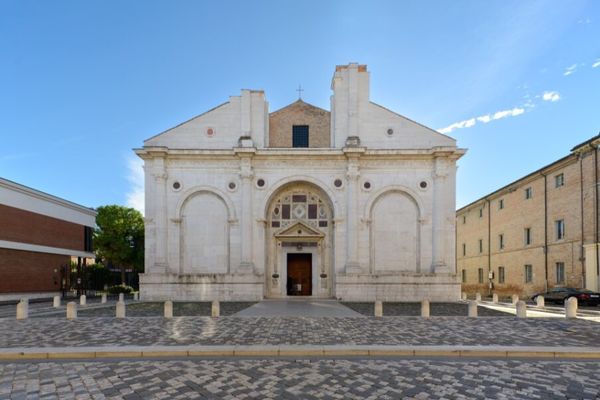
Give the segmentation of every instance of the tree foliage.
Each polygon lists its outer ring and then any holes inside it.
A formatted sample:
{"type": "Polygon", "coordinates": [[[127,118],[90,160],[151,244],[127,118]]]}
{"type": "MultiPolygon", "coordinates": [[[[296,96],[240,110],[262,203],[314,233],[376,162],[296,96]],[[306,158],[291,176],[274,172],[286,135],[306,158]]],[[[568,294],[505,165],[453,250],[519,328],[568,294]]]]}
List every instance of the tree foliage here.
{"type": "Polygon", "coordinates": [[[125,269],[129,267],[139,271],[143,271],[144,253],[144,223],[142,214],[138,211],[134,209],[117,205],[100,206],[97,211],[96,223],[97,227],[94,233],[94,244],[97,256],[103,260],[121,268],[121,278],[123,284],[125,280],[125,269]]]}

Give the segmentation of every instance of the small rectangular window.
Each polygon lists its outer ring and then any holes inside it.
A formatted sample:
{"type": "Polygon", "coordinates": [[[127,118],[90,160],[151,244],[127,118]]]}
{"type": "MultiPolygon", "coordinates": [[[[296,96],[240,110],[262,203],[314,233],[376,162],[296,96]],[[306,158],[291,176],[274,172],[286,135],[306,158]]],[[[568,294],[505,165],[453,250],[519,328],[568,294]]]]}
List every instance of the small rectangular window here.
{"type": "Polygon", "coordinates": [[[531,230],[529,227],[524,229],[524,244],[527,245],[531,245],[532,241],[531,230]]]}
{"type": "Polygon", "coordinates": [[[525,189],[525,199],[531,199],[532,197],[532,189],[533,188],[529,187],[525,189]]]}
{"type": "Polygon", "coordinates": [[[479,268],[478,271],[478,283],[482,284],[484,281],[484,279],[483,268],[479,268]]]}
{"type": "Polygon", "coordinates": [[[295,148],[305,148],[309,147],[309,125],[294,125],[292,135],[293,135],[292,140],[292,146],[295,148]]]}
{"type": "Polygon", "coordinates": [[[480,208],[479,211],[479,217],[482,218],[483,216],[483,208],[480,208]]]}
{"type": "Polygon", "coordinates": [[[466,256],[466,245],[464,242],[462,245],[462,252],[463,256],[466,256]]]}
{"type": "Polygon", "coordinates": [[[556,188],[560,187],[564,185],[564,173],[563,175],[562,173],[555,176],[555,186],[556,188]]]}
{"type": "Polygon", "coordinates": [[[463,216],[463,220],[462,218],[463,222],[461,223],[466,224],[466,216],[463,216]]]}
{"type": "Polygon", "coordinates": [[[483,240],[481,239],[479,239],[479,252],[480,254],[483,253],[483,240]]]}
{"type": "Polygon", "coordinates": [[[498,206],[500,210],[504,209],[504,199],[500,199],[498,203],[498,206]]]}
{"type": "Polygon", "coordinates": [[[501,284],[505,283],[505,267],[501,266],[499,267],[498,268],[498,283],[502,283],[501,284]]]}
{"type": "Polygon", "coordinates": [[[466,283],[467,281],[467,276],[466,271],[464,268],[462,271],[462,283],[466,283]]]}
{"type": "Polygon", "coordinates": [[[565,282],[565,267],[564,262],[557,262],[556,265],[556,283],[559,284],[564,284],[565,282]]]}
{"type": "Polygon", "coordinates": [[[531,283],[533,279],[532,272],[532,265],[526,264],[524,267],[524,271],[525,283],[531,283]]]}
{"type": "Polygon", "coordinates": [[[565,235],[565,227],[564,220],[560,219],[562,220],[559,220],[555,221],[555,234],[556,240],[560,240],[564,239],[565,235]]]}
{"type": "Polygon", "coordinates": [[[504,249],[504,235],[502,234],[500,234],[498,238],[499,238],[499,249],[504,249]]]}

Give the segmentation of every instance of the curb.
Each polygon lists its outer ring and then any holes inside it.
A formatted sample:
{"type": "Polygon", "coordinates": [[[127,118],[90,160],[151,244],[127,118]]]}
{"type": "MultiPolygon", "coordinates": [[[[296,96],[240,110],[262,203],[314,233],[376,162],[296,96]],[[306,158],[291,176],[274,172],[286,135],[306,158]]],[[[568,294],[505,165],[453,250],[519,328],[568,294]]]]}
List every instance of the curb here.
{"type": "Polygon", "coordinates": [[[314,357],[318,358],[339,357],[428,357],[467,358],[500,358],[505,359],[522,358],[569,359],[600,359],[600,347],[539,347],[517,346],[397,346],[375,345],[326,345],[322,346],[306,345],[218,345],[216,346],[142,346],[107,347],[0,349],[0,361],[33,360],[136,358],[223,357],[314,357]]]}

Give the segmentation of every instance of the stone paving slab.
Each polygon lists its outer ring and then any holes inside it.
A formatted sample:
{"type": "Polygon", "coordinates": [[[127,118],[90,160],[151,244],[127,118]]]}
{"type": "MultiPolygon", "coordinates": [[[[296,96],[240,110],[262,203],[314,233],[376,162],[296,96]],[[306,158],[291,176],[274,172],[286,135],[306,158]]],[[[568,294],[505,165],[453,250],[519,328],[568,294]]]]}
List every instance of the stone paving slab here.
{"type": "Polygon", "coordinates": [[[351,359],[325,360],[209,360],[80,362],[14,363],[0,364],[0,398],[119,399],[323,399],[594,399],[600,397],[600,362],[487,360],[451,361],[431,359],[389,360],[351,359]]]}
{"type": "Polygon", "coordinates": [[[111,318],[81,318],[74,320],[51,318],[39,318],[24,320],[0,319],[0,348],[31,347],[49,347],[187,345],[370,345],[413,345],[548,346],[598,346],[600,342],[600,327],[597,323],[578,319],[574,320],[533,318],[528,319],[485,317],[479,318],[457,317],[434,317],[427,319],[416,317],[347,317],[325,318],[299,317],[179,317],[171,319],[150,317],[121,319],[111,318]]]}

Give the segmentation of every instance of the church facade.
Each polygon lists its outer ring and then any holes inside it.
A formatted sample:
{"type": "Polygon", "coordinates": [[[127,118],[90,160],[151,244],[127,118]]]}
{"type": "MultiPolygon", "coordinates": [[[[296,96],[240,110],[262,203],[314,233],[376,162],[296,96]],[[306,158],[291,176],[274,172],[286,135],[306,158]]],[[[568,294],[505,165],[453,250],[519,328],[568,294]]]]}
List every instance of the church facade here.
{"type": "Polygon", "coordinates": [[[144,161],[145,176],[146,230],[145,273],[140,275],[141,297],[145,300],[255,300],[293,296],[308,296],[356,301],[416,301],[425,298],[435,301],[457,300],[461,295],[455,266],[455,184],[456,160],[464,154],[454,140],[374,103],[369,100],[369,73],[365,65],[350,64],[336,67],[332,81],[331,112],[299,100],[271,114],[263,91],[245,90],[209,111],[145,141],[136,152],[144,161]]]}

